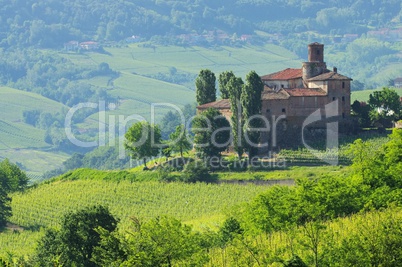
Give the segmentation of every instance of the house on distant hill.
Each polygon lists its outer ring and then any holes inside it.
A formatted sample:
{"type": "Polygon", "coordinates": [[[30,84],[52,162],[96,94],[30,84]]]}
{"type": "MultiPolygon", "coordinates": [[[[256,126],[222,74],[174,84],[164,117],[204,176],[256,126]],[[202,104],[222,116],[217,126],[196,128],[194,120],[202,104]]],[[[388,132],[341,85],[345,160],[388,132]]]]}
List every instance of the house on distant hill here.
{"type": "Polygon", "coordinates": [[[394,81],[394,87],[398,88],[402,88],[402,78],[396,78],[394,81]]]}
{"type": "MultiPolygon", "coordinates": [[[[322,110],[324,120],[320,120],[321,122],[309,125],[310,128],[323,129],[326,127],[325,114],[325,109],[328,104],[333,103],[337,103],[337,109],[336,114],[330,114],[331,119],[339,122],[340,129],[344,131],[349,130],[352,122],[350,118],[351,112],[351,83],[352,79],[339,73],[336,68],[329,70],[324,60],[324,44],[313,43],[308,46],[308,61],[302,63],[302,68],[295,69],[288,68],[281,71],[265,75],[261,77],[264,84],[264,89],[262,93],[262,113],[267,119],[272,127],[280,124],[281,132],[280,137],[288,140],[292,139],[299,143],[301,139],[301,130],[307,118],[318,110],[322,110]]],[[[229,118],[231,116],[230,103],[226,98],[215,102],[203,104],[197,107],[198,113],[211,107],[217,109],[224,115],[229,118]]],[[[269,138],[262,136],[262,140],[269,138]]]]}
{"type": "Polygon", "coordinates": [[[92,41],[88,41],[86,42],[82,42],[80,43],[80,47],[85,50],[97,50],[99,48],[99,44],[96,42],[92,41]]]}
{"type": "Polygon", "coordinates": [[[73,51],[77,50],[79,46],[79,42],[77,41],[70,41],[64,44],[64,49],[67,51],[73,51]]]}

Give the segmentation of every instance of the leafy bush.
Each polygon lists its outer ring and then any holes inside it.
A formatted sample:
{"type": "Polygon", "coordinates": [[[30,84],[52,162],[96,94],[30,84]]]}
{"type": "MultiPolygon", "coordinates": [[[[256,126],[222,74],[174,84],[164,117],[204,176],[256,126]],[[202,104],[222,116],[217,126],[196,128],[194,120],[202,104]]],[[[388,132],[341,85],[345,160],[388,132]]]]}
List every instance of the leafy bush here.
{"type": "Polygon", "coordinates": [[[190,183],[201,182],[210,182],[208,183],[216,182],[217,178],[215,175],[211,175],[208,168],[205,166],[204,162],[200,161],[196,161],[186,164],[182,174],[182,181],[190,183]]]}

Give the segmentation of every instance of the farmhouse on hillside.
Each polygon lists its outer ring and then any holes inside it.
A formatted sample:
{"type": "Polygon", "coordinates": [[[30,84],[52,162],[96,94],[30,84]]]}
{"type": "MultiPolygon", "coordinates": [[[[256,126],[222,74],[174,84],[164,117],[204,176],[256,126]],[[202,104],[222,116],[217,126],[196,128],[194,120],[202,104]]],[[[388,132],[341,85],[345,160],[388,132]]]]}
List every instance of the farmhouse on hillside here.
{"type": "MultiPolygon", "coordinates": [[[[308,62],[302,62],[302,68],[296,69],[288,68],[281,71],[262,76],[261,78],[264,84],[264,89],[262,93],[262,113],[270,122],[271,127],[276,127],[278,138],[278,142],[281,143],[279,139],[283,138],[283,147],[292,143],[296,143],[301,141],[301,131],[303,124],[310,115],[319,110],[324,114],[325,108],[329,103],[338,103],[338,109],[335,116],[331,114],[331,118],[327,118],[339,122],[339,129],[346,131],[350,130],[352,123],[350,118],[351,108],[351,83],[352,79],[338,73],[335,67],[331,70],[327,70],[327,66],[324,60],[324,45],[317,43],[308,44],[308,62]]],[[[201,112],[209,108],[213,108],[217,109],[228,118],[231,116],[230,103],[228,99],[223,99],[217,101],[198,106],[196,111],[201,112]]],[[[321,122],[309,125],[308,129],[323,129],[326,127],[325,114],[321,122]]],[[[266,134],[262,133],[262,140],[268,140],[270,133],[266,134]]]]}
{"type": "Polygon", "coordinates": [[[402,78],[400,77],[401,78],[396,78],[394,81],[394,87],[398,88],[402,88],[402,78]]]}

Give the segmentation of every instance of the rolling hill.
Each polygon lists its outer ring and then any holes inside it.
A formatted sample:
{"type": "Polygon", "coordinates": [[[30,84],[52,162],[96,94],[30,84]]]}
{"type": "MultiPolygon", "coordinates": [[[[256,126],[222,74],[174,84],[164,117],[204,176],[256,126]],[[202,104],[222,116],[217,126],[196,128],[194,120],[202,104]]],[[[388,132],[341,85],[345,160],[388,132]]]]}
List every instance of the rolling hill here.
{"type": "Polygon", "coordinates": [[[45,130],[39,129],[31,125],[24,123],[22,119],[23,115],[23,111],[32,110],[40,110],[52,113],[60,112],[63,107],[60,103],[54,101],[36,94],[7,87],[0,87],[0,104],[1,108],[0,117],[0,159],[8,158],[12,161],[21,163],[24,169],[30,174],[40,174],[47,170],[50,170],[60,166],[63,161],[68,158],[67,154],[59,152],[55,152],[51,150],[51,146],[44,141],[45,130]]]}
{"type": "Polygon", "coordinates": [[[42,234],[44,227],[58,227],[63,214],[86,206],[98,204],[107,205],[110,209],[121,221],[120,227],[123,231],[129,227],[130,218],[134,216],[143,219],[149,219],[156,216],[167,215],[175,217],[192,224],[199,228],[212,227],[220,222],[224,217],[226,210],[240,203],[248,201],[258,194],[266,190],[267,186],[226,184],[211,184],[199,183],[195,184],[173,183],[167,183],[152,181],[132,181],[132,180],[148,174],[143,172],[127,172],[97,171],[82,169],[65,175],[56,180],[44,183],[30,189],[24,193],[17,193],[12,195],[12,203],[13,215],[10,222],[26,229],[18,234],[10,231],[0,233],[0,242],[2,246],[0,252],[0,257],[6,255],[7,251],[12,252],[14,256],[30,255],[35,247],[35,243],[42,234]]]}
{"type": "MultiPolygon", "coordinates": [[[[297,55],[277,45],[269,44],[262,46],[246,45],[242,47],[219,47],[205,48],[201,47],[155,46],[155,49],[147,47],[142,44],[132,44],[124,47],[105,47],[105,53],[88,52],[84,53],[67,53],[63,51],[44,50],[45,54],[56,54],[70,61],[78,67],[97,66],[103,62],[107,63],[113,71],[119,72],[119,76],[115,78],[101,76],[80,80],[80,82],[87,83],[106,89],[107,93],[118,100],[116,108],[106,111],[106,121],[108,125],[110,116],[114,116],[118,123],[118,116],[139,115],[146,119],[151,119],[151,103],[168,103],[181,108],[186,104],[195,102],[195,91],[194,80],[201,69],[209,68],[218,76],[221,71],[233,70],[236,75],[243,77],[251,70],[255,70],[262,75],[288,67],[296,67],[300,65],[300,60],[297,55]]],[[[26,110],[38,110],[55,113],[68,108],[62,104],[36,94],[7,87],[0,87],[1,104],[0,123],[0,157],[21,163],[30,174],[39,175],[46,171],[59,167],[69,156],[61,151],[54,151],[51,146],[43,142],[45,131],[24,123],[22,119],[22,113],[26,110]]],[[[94,113],[83,122],[77,124],[76,127],[84,132],[98,133],[99,113],[94,113]]],[[[157,123],[162,118],[167,109],[157,107],[155,117],[157,123]]]]}

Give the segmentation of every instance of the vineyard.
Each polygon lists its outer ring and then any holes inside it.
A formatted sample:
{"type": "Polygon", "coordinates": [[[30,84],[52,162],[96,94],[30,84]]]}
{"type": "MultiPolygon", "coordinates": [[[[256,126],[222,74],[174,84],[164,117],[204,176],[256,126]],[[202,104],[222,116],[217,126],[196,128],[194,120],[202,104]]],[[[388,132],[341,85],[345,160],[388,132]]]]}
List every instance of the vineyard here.
{"type": "MultiPolygon", "coordinates": [[[[314,166],[318,166],[330,164],[337,164],[346,166],[351,164],[351,157],[349,152],[350,146],[355,140],[357,136],[345,136],[339,139],[339,147],[336,149],[325,149],[325,143],[321,142],[312,145],[316,150],[312,151],[306,148],[299,148],[294,150],[282,149],[278,155],[278,160],[285,160],[288,166],[299,165],[314,166]]],[[[359,135],[359,138],[366,142],[368,146],[373,151],[377,150],[389,140],[388,135],[372,133],[364,133],[359,135]]]]}
{"type": "Polygon", "coordinates": [[[74,180],[49,182],[30,189],[29,191],[12,195],[12,202],[13,216],[10,221],[14,224],[24,227],[26,230],[21,233],[6,232],[0,234],[0,242],[2,246],[1,256],[8,251],[18,255],[26,255],[32,253],[34,247],[32,245],[42,233],[40,229],[44,227],[57,227],[63,215],[67,212],[91,205],[100,204],[109,206],[112,213],[121,220],[120,229],[127,229],[130,217],[134,216],[145,219],[151,218],[161,215],[169,215],[196,224],[198,228],[212,227],[219,223],[226,210],[241,202],[248,201],[259,193],[265,191],[268,187],[251,185],[230,185],[194,184],[147,182],[132,182],[128,180],[117,181],[97,180],[74,180]]]}
{"type": "Polygon", "coordinates": [[[20,125],[17,127],[7,122],[0,120],[0,136],[2,136],[0,143],[0,149],[20,148],[27,147],[41,147],[48,146],[43,140],[43,131],[41,130],[29,127],[25,125],[20,125]]]}

